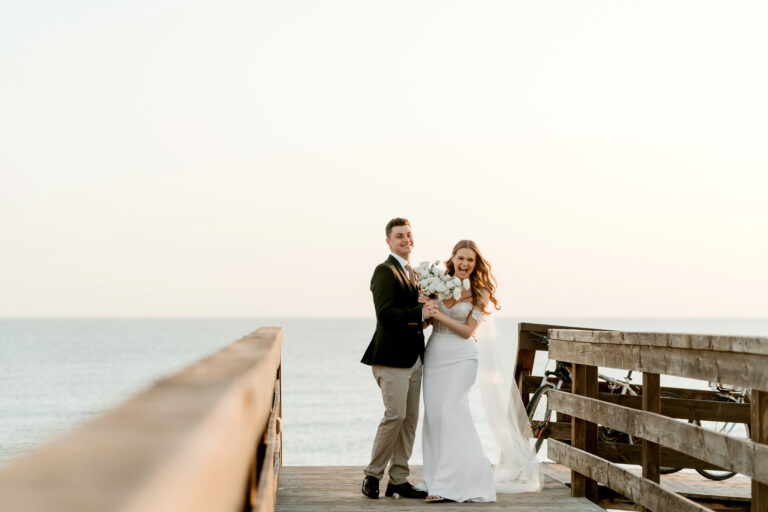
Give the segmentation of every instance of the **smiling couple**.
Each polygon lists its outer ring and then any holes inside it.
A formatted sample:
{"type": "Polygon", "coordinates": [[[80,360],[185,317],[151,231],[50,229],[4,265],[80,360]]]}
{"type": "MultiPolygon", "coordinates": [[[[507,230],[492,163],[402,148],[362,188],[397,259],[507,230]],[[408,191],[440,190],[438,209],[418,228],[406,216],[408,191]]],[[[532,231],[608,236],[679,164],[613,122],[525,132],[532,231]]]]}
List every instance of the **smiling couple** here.
{"type": "MultiPolygon", "coordinates": [[[[536,491],[540,487],[535,455],[528,442],[531,432],[525,417],[523,427],[517,425],[503,435],[514,437],[501,440],[513,453],[506,453],[507,460],[526,459],[505,468],[505,487],[500,481],[484,452],[470,413],[468,394],[478,375],[479,353],[475,333],[492,308],[500,309],[495,295],[496,283],[489,263],[484,259],[475,243],[469,240],[459,240],[445,264],[447,274],[470,281],[469,290],[463,290],[460,297],[437,302],[419,291],[410,259],[414,244],[413,234],[409,221],[404,218],[394,218],[386,226],[386,241],[391,252],[387,260],[376,267],[370,284],[377,320],[376,330],[361,362],[370,366],[383,398],[384,413],[375,436],[370,463],[365,470],[361,493],[376,500],[379,496],[379,484],[389,462],[389,479],[384,495],[424,499],[428,502],[458,501],[491,502],[496,500],[496,490],[510,492],[536,491]],[[423,467],[424,484],[414,487],[407,479],[410,473],[408,462],[412,451],[419,413],[419,401],[422,384],[424,388],[423,467]],[[423,330],[431,323],[432,332],[425,350],[423,330]]],[[[521,402],[514,387],[511,399],[521,402]]]]}

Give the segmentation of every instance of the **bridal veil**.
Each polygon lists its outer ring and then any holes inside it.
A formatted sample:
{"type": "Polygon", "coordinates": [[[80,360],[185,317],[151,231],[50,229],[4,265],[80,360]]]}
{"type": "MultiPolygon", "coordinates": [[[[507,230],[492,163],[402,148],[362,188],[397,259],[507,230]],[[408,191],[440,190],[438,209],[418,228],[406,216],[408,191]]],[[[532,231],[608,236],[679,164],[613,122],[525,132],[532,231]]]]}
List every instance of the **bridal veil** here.
{"type": "Polygon", "coordinates": [[[532,432],[524,406],[510,365],[505,364],[499,344],[500,340],[494,319],[486,314],[476,333],[478,342],[479,358],[478,382],[489,425],[500,448],[500,459],[494,466],[494,480],[497,493],[505,493],[539,492],[541,488],[539,465],[532,443],[532,432]]]}

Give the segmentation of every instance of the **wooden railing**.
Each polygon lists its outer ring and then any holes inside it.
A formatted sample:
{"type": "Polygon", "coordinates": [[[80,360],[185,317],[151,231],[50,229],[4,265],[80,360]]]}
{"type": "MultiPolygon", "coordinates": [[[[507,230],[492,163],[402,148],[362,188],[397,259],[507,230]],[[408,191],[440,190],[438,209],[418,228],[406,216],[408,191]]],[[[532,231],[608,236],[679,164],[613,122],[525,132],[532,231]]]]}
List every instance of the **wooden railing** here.
{"type": "Polygon", "coordinates": [[[107,511],[136,512],[160,511],[165,512],[238,512],[244,510],[270,511],[274,509],[281,457],[280,355],[283,331],[278,327],[264,327],[173,376],[160,380],[149,389],[91,423],[0,470],[0,511],[100,512],[107,511]]]}
{"type": "MultiPolygon", "coordinates": [[[[768,338],[562,329],[548,329],[550,359],[573,363],[573,383],[570,390],[548,391],[548,404],[554,410],[570,419],[570,445],[552,438],[548,441],[548,457],[572,468],[572,494],[585,497],[597,502],[598,481],[649,510],[704,511],[708,509],[686,498],[661,488],[659,484],[662,446],[670,450],[666,457],[677,456],[678,467],[717,467],[752,477],[752,511],[768,512],[768,368],[768,338]],[[660,374],[708,380],[736,386],[752,388],[751,404],[733,404],[729,407],[702,403],[695,395],[709,392],[678,389],[681,399],[661,399],[660,374]],[[643,439],[638,460],[624,460],[620,462],[642,462],[642,477],[638,476],[602,457],[598,447],[598,424],[643,439]],[[609,398],[599,390],[597,371],[598,366],[644,372],[641,397],[609,398]],[[675,418],[721,419],[725,416],[739,423],[747,420],[745,407],[749,407],[752,439],[741,439],[715,432],[675,418]]],[[[524,375],[518,380],[524,395],[534,382],[525,382],[524,375]]]]}

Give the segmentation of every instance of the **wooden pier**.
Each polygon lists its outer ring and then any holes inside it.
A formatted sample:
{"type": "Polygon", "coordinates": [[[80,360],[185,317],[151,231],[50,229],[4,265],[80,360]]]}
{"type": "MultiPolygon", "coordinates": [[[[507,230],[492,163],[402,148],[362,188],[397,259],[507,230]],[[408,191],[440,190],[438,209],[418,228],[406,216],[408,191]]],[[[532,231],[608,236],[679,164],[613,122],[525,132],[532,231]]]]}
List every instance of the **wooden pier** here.
{"type": "MultiPolygon", "coordinates": [[[[544,474],[542,492],[511,495],[499,494],[497,502],[484,504],[470,503],[452,503],[428,504],[418,499],[401,499],[385,498],[383,491],[386,485],[386,479],[382,483],[381,499],[372,500],[362,495],[360,488],[362,483],[363,467],[310,467],[288,466],[281,469],[276,511],[281,512],[296,512],[309,510],[319,512],[347,512],[365,510],[374,510],[406,512],[426,509],[443,512],[472,509],[487,512],[507,511],[512,512],[584,512],[605,510],[584,498],[573,498],[566,484],[544,474]]],[[[410,480],[414,482],[421,481],[421,466],[412,467],[410,480]]]]}
{"type": "MultiPolygon", "coordinates": [[[[549,357],[572,364],[574,383],[547,394],[551,408],[558,412],[548,438],[548,457],[558,463],[542,464],[543,492],[503,496],[495,504],[426,504],[422,500],[366,499],[360,492],[363,473],[360,467],[282,467],[281,360],[282,329],[273,326],[260,329],[177,374],[164,379],[102,417],[0,470],[0,511],[27,512],[139,512],[344,511],[378,509],[409,510],[425,508],[536,511],[587,511],[608,508],[685,511],[734,510],[768,512],[768,369],[768,339],[572,329],[520,323],[520,351],[516,365],[516,379],[526,402],[542,378],[529,374],[536,351],[549,350],[549,357]],[[704,379],[753,388],[750,404],[717,404],[708,391],[676,389],[677,398],[666,398],[659,384],[660,373],[704,379]],[[596,379],[598,366],[644,371],[641,396],[615,396],[605,392],[596,379]],[[723,419],[750,424],[752,439],[737,439],[688,423],[685,419],[723,419]],[[712,482],[689,472],[658,476],[664,463],[689,468],[722,468],[742,474],[724,482],[712,482]],[[643,440],[639,445],[626,446],[599,441],[594,434],[603,425],[643,440]],[[536,336],[548,336],[549,347],[538,342],[536,336]]],[[[415,467],[411,479],[418,482],[420,469],[415,467]]]]}

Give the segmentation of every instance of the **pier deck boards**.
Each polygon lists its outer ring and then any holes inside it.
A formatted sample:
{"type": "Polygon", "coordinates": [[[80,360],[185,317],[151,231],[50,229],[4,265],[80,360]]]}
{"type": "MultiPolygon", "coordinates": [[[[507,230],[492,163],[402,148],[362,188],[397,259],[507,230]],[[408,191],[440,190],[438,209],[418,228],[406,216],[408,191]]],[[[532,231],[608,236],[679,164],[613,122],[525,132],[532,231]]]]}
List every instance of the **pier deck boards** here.
{"type": "MultiPolygon", "coordinates": [[[[362,510],[412,511],[425,509],[442,512],[482,508],[483,512],[503,511],[572,512],[587,512],[604,510],[584,498],[575,498],[570,496],[570,490],[563,484],[543,473],[544,487],[543,492],[511,495],[499,494],[497,502],[492,504],[454,503],[427,504],[422,500],[385,498],[386,477],[381,484],[381,499],[371,500],[363,496],[360,489],[363,477],[363,468],[335,466],[329,467],[283,466],[280,471],[280,477],[276,510],[280,512],[317,511],[333,511],[348,512],[362,510]]],[[[409,480],[413,482],[421,481],[421,466],[411,467],[412,472],[409,480]]]]}

